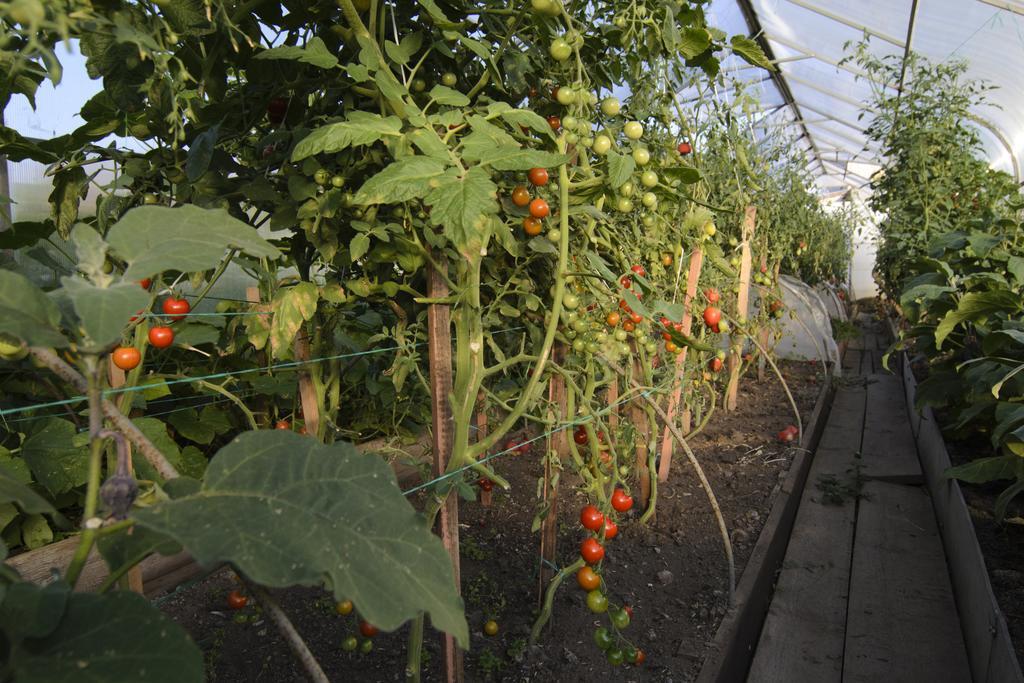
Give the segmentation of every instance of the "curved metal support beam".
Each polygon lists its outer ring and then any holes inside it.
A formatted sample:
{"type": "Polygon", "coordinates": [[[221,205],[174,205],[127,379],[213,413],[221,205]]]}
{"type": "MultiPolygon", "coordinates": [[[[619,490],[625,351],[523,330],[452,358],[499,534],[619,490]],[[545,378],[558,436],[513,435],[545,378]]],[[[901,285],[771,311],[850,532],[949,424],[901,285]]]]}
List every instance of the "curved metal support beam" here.
{"type": "Polygon", "coordinates": [[[1019,160],[1012,146],[1007,138],[1000,129],[990,122],[979,116],[971,114],[967,118],[990,132],[1003,146],[1006,150],[1010,158],[1012,166],[1014,180],[1019,184],[1021,180],[1021,169],[1019,160]]]}

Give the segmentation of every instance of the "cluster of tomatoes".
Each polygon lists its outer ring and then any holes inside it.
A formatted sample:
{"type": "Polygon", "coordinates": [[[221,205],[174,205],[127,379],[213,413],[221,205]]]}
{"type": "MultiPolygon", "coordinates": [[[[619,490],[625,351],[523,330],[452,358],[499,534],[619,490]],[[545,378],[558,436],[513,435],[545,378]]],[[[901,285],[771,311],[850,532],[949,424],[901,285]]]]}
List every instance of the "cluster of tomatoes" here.
{"type": "MultiPolygon", "coordinates": [[[[128,371],[137,367],[141,361],[141,353],[139,349],[131,346],[118,346],[112,353],[111,359],[114,365],[124,371],[128,371]]],[[[162,301],[161,308],[162,312],[172,322],[184,319],[191,309],[189,302],[185,299],[170,296],[162,301]]],[[[154,348],[168,348],[173,342],[175,337],[173,329],[167,325],[154,325],[148,331],[148,341],[154,348]]],[[[147,290],[151,287],[152,281],[148,278],[139,282],[140,286],[147,290]]],[[[133,316],[132,321],[137,318],[133,316]]]]}
{"type": "MultiPolygon", "coordinates": [[[[602,584],[600,566],[605,554],[604,544],[619,534],[616,522],[593,505],[586,505],[580,512],[580,524],[591,533],[583,541],[580,548],[580,554],[586,564],[576,574],[577,583],[581,589],[587,592],[586,601],[588,608],[595,614],[608,614],[611,628],[599,627],[594,632],[595,643],[605,654],[607,661],[615,667],[626,662],[640,666],[645,660],[644,653],[627,642],[621,633],[630,623],[633,615],[631,607],[611,605],[602,584]]],[[[620,488],[616,488],[610,500],[611,507],[617,512],[624,513],[633,507],[633,498],[620,488]]]]}
{"type": "MultiPolygon", "coordinates": [[[[361,619],[358,626],[359,633],[363,636],[362,642],[353,634],[348,635],[342,640],[341,647],[343,651],[352,652],[358,648],[363,654],[367,654],[371,652],[373,648],[373,637],[379,633],[379,629],[365,620],[361,619]]],[[[345,616],[352,614],[354,606],[351,600],[345,600],[335,604],[335,610],[338,615],[345,616]]]]}
{"type": "MultiPolygon", "coordinates": [[[[523,220],[523,229],[526,235],[532,237],[540,235],[544,230],[544,221],[551,213],[549,203],[543,197],[533,197],[527,187],[518,184],[513,190],[511,196],[512,203],[518,207],[527,209],[528,214],[523,220]]],[[[535,188],[546,186],[549,181],[549,172],[543,168],[531,168],[528,173],[528,179],[531,185],[535,188]]],[[[558,243],[561,238],[561,232],[556,228],[549,230],[547,236],[550,241],[558,243]]]]}

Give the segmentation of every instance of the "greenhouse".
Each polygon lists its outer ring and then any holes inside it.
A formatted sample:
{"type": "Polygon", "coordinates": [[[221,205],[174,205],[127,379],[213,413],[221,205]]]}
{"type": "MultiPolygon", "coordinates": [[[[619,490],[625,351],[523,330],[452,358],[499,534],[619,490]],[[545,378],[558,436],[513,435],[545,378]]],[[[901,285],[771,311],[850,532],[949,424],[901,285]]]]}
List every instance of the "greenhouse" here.
{"type": "Polygon", "coordinates": [[[1024,3],[1019,0],[245,0],[0,0],[0,680],[16,683],[262,681],[926,681],[1024,683],[1024,201],[1021,190],[1024,119],[1018,75],[1024,66],[1024,3]]]}

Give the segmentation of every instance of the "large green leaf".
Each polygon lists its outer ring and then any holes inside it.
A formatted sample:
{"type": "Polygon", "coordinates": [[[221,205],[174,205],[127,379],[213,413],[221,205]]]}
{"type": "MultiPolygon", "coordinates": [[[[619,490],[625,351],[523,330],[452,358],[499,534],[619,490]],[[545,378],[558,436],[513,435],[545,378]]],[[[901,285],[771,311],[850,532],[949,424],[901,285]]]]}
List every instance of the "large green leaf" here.
{"type": "Polygon", "coordinates": [[[370,204],[391,203],[423,197],[429,192],[433,182],[444,173],[445,164],[435,158],[422,156],[412,156],[393,162],[364,183],[355,196],[354,201],[359,204],[370,204]]]}
{"type": "Polygon", "coordinates": [[[458,91],[439,84],[434,86],[428,95],[438,104],[458,107],[462,107],[468,105],[470,101],[466,95],[458,91]]]}
{"type": "Polygon", "coordinates": [[[548,137],[554,137],[552,129],[546,120],[535,112],[531,110],[523,109],[512,109],[505,103],[496,103],[489,106],[489,112],[493,113],[498,112],[503,121],[511,125],[524,127],[542,135],[548,137]]]}
{"type": "Polygon", "coordinates": [[[367,112],[353,112],[347,120],[328,124],[316,129],[297,143],[292,153],[292,161],[298,161],[320,153],[334,153],[355,145],[367,145],[389,136],[397,137],[401,135],[402,120],[394,116],[385,117],[367,112]]]}
{"type": "Polygon", "coordinates": [[[315,312],[319,295],[318,287],[311,282],[301,282],[294,286],[280,291],[273,304],[274,314],[270,332],[270,341],[273,355],[279,358],[287,355],[303,322],[311,320],[315,312]]]}
{"type": "Polygon", "coordinates": [[[608,164],[608,182],[612,187],[617,188],[624,184],[632,175],[636,169],[636,165],[632,156],[618,153],[610,150],[607,154],[608,164]]]}
{"type": "Polygon", "coordinates": [[[935,335],[936,348],[941,348],[944,340],[959,324],[969,321],[976,322],[986,318],[994,313],[1000,312],[1015,313],[1021,309],[1022,304],[1019,296],[1010,291],[1001,290],[982,292],[971,292],[964,295],[956,308],[945,315],[936,328],[935,335]]]}
{"type": "Polygon", "coordinates": [[[774,71],[774,66],[765,54],[761,47],[756,41],[741,35],[735,35],[731,37],[730,42],[733,52],[738,55],[749,64],[763,68],[770,71],[774,71]]]}
{"type": "Polygon", "coordinates": [[[683,31],[679,41],[679,49],[682,55],[687,59],[692,59],[704,53],[711,45],[712,36],[707,29],[698,27],[687,27],[683,31]]]}
{"type": "Polygon", "coordinates": [[[449,559],[440,542],[398,489],[391,468],[376,455],[359,453],[351,444],[340,442],[327,446],[290,432],[275,430],[244,433],[213,457],[200,492],[134,513],[139,524],[177,539],[204,567],[229,561],[251,580],[273,587],[326,583],[337,599],[352,599],[363,618],[389,631],[423,611],[429,613],[434,627],[455,635],[462,647],[468,646],[468,630],[449,559]]]}
{"type": "Polygon", "coordinates": [[[295,46],[281,46],[262,51],[255,55],[253,59],[281,59],[298,61],[327,69],[337,66],[338,60],[336,56],[328,50],[323,40],[318,37],[312,37],[305,47],[295,46]]]}
{"type": "Polygon", "coordinates": [[[5,613],[16,592],[19,619],[5,618],[3,629],[9,642],[19,643],[12,649],[9,664],[12,680],[21,683],[200,683],[204,680],[203,655],[182,628],[164,615],[145,598],[132,592],[117,591],[101,595],[86,593],[71,593],[66,584],[55,584],[42,588],[24,582],[11,586],[0,610],[5,613]],[[32,600],[33,593],[47,598],[32,600]]]}
{"type": "Polygon", "coordinates": [[[277,259],[281,254],[277,249],[257,234],[256,229],[233,217],[224,209],[203,209],[193,205],[186,205],[179,208],[156,206],[142,206],[130,211],[110,229],[107,239],[111,249],[130,264],[123,277],[129,281],[137,281],[165,270],[193,272],[211,269],[217,266],[229,248],[238,249],[251,257],[277,259]]]}
{"type": "Polygon", "coordinates": [[[87,482],[88,470],[87,436],[76,438],[78,434],[74,424],[66,420],[51,417],[43,419],[33,432],[23,443],[21,455],[29,466],[36,480],[55,496],[87,482]]]}
{"type": "Polygon", "coordinates": [[[482,165],[487,165],[498,171],[528,170],[535,167],[548,168],[555,167],[568,161],[569,156],[540,150],[524,149],[517,146],[496,147],[492,146],[487,150],[470,158],[464,154],[464,158],[470,161],[478,161],[482,165]]]}
{"type": "Polygon", "coordinates": [[[63,277],[62,284],[65,292],[72,303],[89,346],[96,348],[105,346],[120,339],[125,327],[133,316],[146,307],[149,302],[149,294],[134,282],[122,282],[106,288],[95,286],[78,277],[63,277]]]}
{"type": "Polygon", "coordinates": [[[88,179],[85,170],[80,166],[76,166],[57,172],[54,176],[53,189],[49,197],[51,209],[50,217],[55,224],[59,234],[66,239],[69,235],[72,226],[78,219],[80,201],[85,198],[88,188],[88,179]]]}
{"type": "Polygon", "coordinates": [[[51,514],[56,511],[51,504],[23,483],[9,476],[5,470],[0,469],[0,503],[14,503],[25,513],[44,513],[51,514]]]}
{"type": "Polygon", "coordinates": [[[142,527],[132,527],[122,531],[104,536],[98,540],[97,545],[99,551],[112,572],[127,566],[133,566],[152,554],[172,555],[181,551],[180,544],[166,536],[142,527]]]}
{"type": "Polygon", "coordinates": [[[0,270],[0,332],[12,335],[29,345],[63,347],[69,343],[59,330],[60,312],[56,304],[24,276],[9,270],[0,270]]]}
{"type": "Polygon", "coordinates": [[[445,234],[451,241],[461,249],[472,242],[480,241],[486,244],[485,238],[490,225],[487,215],[496,213],[498,208],[496,200],[497,188],[487,172],[479,167],[473,167],[463,174],[453,169],[440,178],[438,183],[426,197],[426,202],[431,208],[430,218],[437,225],[443,226],[445,234]]]}

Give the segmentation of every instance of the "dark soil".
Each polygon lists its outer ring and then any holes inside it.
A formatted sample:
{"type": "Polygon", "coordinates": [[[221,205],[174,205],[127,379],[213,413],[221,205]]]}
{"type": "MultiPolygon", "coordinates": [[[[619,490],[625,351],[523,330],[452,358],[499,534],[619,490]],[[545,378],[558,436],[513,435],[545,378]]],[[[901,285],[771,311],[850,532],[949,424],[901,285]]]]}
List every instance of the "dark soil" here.
{"type": "MultiPolygon", "coordinates": [[[[531,532],[540,463],[536,457],[520,456],[498,462],[498,469],[513,485],[510,493],[495,492],[492,507],[463,502],[460,506],[462,587],[472,644],[466,656],[466,680],[549,681],[689,681],[698,674],[707,646],[728,606],[727,568],[718,529],[702,488],[682,452],[674,458],[670,480],[658,488],[657,519],[645,529],[633,513],[621,524],[618,536],[609,543],[603,570],[612,603],[632,605],[635,616],[624,634],[647,654],[644,666],[611,667],[591,639],[596,625],[607,625],[607,616],[591,614],[573,576],[569,576],[556,595],[552,619],[537,646],[528,647],[528,636],[537,611],[539,535],[531,532]],[[501,627],[493,638],[483,635],[483,623],[493,617],[501,627]]],[[[733,540],[738,576],[744,568],[795,452],[774,440],[775,434],[794,420],[780,384],[771,376],[763,382],[744,379],[737,413],[716,412],[706,431],[691,443],[718,496],[733,540]]],[[[226,608],[225,595],[237,585],[225,569],[164,599],[161,608],[190,632],[206,654],[208,680],[239,683],[304,681],[305,676],[274,627],[251,605],[244,610],[245,624],[226,608]]],[[[275,593],[332,681],[399,681],[404,679],[407,630],[376,636],[371,654],[345,653],[340,646],[346,635],[357,634],[357,617],[335,615],[331,598],[321,589],[292,589],[275,593]]],[[[575,562],[582,533],[576,519],[583,500],[575,496],[570,481],[563,480],[559,536],[559,565],[575,562]]],[[[820,368],[793,362],[783,368],[806,423],[820,389],[820,368]]],[[[441,680],[440,635],[429,630],[425,645],[425,680],[441,680]]]]}
{"type": "MultiPolygon", "coordinates": [[[[1019,497],[1010,504],[1006,516],[1011,522],[997,524],[993,515],[996,499],[1010,482],[1003,481],[984,484],[959,483],[967,504],[982,551],[994,593],[1008,625],[1011,640],[1014,644],[1018,660],[1024,668],[1024,498],[1019,497]]],[[[982,438],[975,442],[946,442],[953,465],[959,465],[990,454],[991,445],[982,438]]]]}

